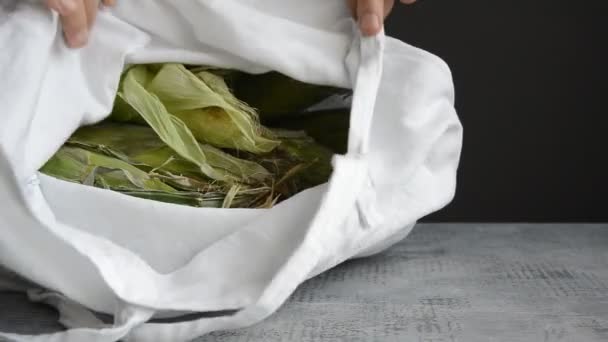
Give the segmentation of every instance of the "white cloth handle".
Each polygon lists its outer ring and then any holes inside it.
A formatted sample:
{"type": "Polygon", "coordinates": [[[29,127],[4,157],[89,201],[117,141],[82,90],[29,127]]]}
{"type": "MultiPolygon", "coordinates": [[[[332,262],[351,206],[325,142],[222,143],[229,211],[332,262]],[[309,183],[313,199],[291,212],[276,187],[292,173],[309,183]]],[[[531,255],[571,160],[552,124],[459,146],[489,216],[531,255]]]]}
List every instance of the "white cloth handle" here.
{"type": "MultiPolygon", "coordinates": [[[[368,158],[370,133],[379,89],[383,71],[383,66],[385,35],[382,31],[377,37],[363,38],[358,41],[360,45],[358,50],[359,56],[359,63],[355,66],[351,60],[352,53],[357,50],[353,48],[347,62],[350,73],[353,77],[354,90],[351,114],[347,157],[362,159],[364,165],[368,165],[368,158]]],[[[366,228],[372,227],[376,220],[376,215],[372,208],[372,204],[375,200],[375,190],[368,173],[366,170],[366,178],[356,203],[360,222],[366,228]]]]}
{"type": "Polygon", "coordinates": [[[347,64],[352,78],[353,88],[353,98],[351,112],[348,147],[348,155],[367,155],[369,148],[369,140],[372,121],[382,74],[385,38],[383,31],[378,36],[358,39],[356,44],[359,44],[359,50],[355,48],[351,49],[351,53],[347,58],[347,64]],[[354,60],[354,53],[359,54],[359,61],[354,60]]]}
{"type": "Polygon", "coordinates": [[[61,322],[67,325],[80,325],[86,321],[92,322],[97,326],[75,328],[66,331],[49,334],[37,335],[25,335],[6,333],[0,332],[0,340],[4,339],[13,342],[116,342],[126,337],[131,330],[149,320],[153,315],[155,311],[149,309],[127,305],[121,305],[114,318],[115,322],[113,326],[107,326],[96,320],[92,314],[83,307],[59,295],[51,294],[42,295],[30,292],[30,297],[41,296],[45,298],[34,298],[32,299],[43,301],[54,306],[59,310],[61,318],[61,322]]]}

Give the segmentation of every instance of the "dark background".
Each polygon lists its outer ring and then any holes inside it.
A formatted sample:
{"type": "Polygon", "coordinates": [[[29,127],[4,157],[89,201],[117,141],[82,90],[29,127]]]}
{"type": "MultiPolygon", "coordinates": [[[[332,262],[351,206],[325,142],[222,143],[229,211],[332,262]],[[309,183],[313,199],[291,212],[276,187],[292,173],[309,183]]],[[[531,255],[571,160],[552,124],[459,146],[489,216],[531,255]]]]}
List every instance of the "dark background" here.
{"type": "Polygon", "coordinates": [[[595,0],[579,1],[548,0],[516,1],[461,0],[457,1],[421,0],[418,4],[408,7],[398,6],[388,20],[386,29],[388,34],[442,57],[452,69],[456,89],[456,106],[464,127],[464,146],[456,198],[447,208],[429,217],[425,221],[533,221],[538,222],[577,221],[581,222],[608,221],[608,155],[607,144],[608,114],[605,106],[608,99],[607,72],[608,2],[595,0]]]}

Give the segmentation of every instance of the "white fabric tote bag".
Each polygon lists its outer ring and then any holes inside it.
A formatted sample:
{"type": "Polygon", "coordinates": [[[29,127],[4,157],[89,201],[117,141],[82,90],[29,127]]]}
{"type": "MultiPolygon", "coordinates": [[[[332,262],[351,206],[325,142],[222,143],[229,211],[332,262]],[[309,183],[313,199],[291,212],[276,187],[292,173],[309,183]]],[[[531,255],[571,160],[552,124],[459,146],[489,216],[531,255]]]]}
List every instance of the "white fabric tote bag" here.
{"type": "Polygon", "coordinates": [[[438,57],[383,35],[361,39],[343,0],[123,0],[115,9],[100,12],[88,47],[76,51],[65,47],[57,17],[36,1],[4,0],[0,9],[0,263],[21,275],[92,310],[115,315],[115,324],[101,327],[82,327],[51,335],[36,336],[0,335],[18,341],[107,342],[120,340],[153,342],[186,341],[214,330],[237,328],[257,323],[273,313],[303,281],[347,259],[374,254],[405,237],[418,219],[452,200],[461,146],[462,129],[453,107],[453,86],[449,69],[438,57]],[[274,70],[309,83],[346,87],[354,89],[347,155],[335,155],[333,175],[328,183],[303,192],[271,209],[200,209],[149,201],[46,177],[36,172],[79,126],[101,121],[110,111],[124,64],[168,61],[232,68],[254,73],[274,70]],[[235,310],[233,315],[170,323],[148,323],[151,317],[179,317],[187,313],[235,310]]]}

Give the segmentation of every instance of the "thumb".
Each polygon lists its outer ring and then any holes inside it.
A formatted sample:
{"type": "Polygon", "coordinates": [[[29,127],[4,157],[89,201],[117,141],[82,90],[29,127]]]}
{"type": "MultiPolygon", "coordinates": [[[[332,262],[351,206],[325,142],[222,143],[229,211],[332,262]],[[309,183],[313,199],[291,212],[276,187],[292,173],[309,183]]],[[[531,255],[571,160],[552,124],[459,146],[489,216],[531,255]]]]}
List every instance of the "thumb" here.
{"type": "Polygon", "coordinates": [[[381,31],[384,19],[385,7],[385,0],[359,0],[357,3],[357,15],[360,28],[362,32],[365,36],[371,36],[377,34],[381,31]]]}

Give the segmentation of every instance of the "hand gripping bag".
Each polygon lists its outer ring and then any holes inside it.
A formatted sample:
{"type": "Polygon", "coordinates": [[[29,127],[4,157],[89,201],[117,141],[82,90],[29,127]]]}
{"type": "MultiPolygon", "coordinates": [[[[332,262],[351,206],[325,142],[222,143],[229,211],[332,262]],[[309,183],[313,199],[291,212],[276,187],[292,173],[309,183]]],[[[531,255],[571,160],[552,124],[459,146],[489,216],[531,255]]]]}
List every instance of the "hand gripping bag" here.
{"type": "Polygon", "coordinates": [[[18,341],[186,341],[211,331],[249,326],[271,315],[303,281],[350,258],[374,254],[405,237],[419,218],[441,208],[453,198],[463,130],[453,108],[454,92],[449,69],[439,58],[382,34],[362,39],[343,1],[313,0],[120,0],[116,8],[100,12],[88,46],[75,51],[65,47],[58,18],[37,1],[6,0],[0,8],[0,264],[90,310],[114,315],[114,325],[74,327],[66,332],[37,336],[0,335],[18,341]],[[124,65],[168,61],[231,68],[255,74],[274,70],[306,82],[354,89],[347,154],[333,157],[334,172],[328,183],[303,192],[271,209],[200,209],[149,201],[50,178],[36,172],[79,126],[100,122],[110,111],[124,65]],[[180,320],[186,314],[229,310],[232,314],[218,317],[180,320]],[[173,318],[159,323],[150,318],[173,318]]]}

